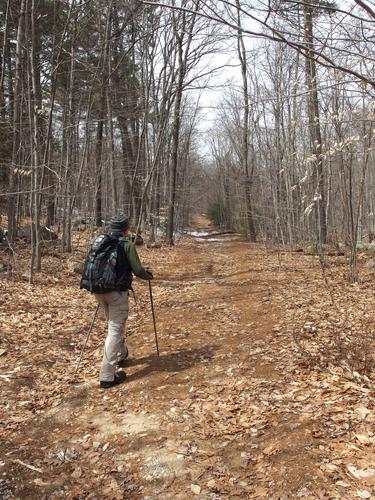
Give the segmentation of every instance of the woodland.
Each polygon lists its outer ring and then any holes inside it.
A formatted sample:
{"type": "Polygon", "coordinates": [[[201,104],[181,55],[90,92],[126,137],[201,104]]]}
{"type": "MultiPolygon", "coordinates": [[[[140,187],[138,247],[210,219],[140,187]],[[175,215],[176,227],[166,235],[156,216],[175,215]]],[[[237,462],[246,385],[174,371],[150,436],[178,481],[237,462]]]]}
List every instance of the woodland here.
{"type": "Polygon", "coordinates": [[[375,235],[375,44],[375,4],[370,0],[68,0],[0,0],[0,498],[122,498],[200,499],[265,498],[375,498],[374,331],[375,235]],[[106,231],[111,217],[117,213],[127,214],[133,234],[140,235],[139,257],[154,270],[153,287],[161,354],[155,352],[153,323],[147,287],[138,281],[125,332],[130,352],[126,383],[103,394],[97,384],[106,326],[104,315],[99,311],[78,374],[74,370],[94,312],[95,298],[78,288],[82,264],[93,237],[106,231]]]}
{"type": "Polygon", "coordinates": [[[374,103],[373,58],[371,37],[375,20],[372,2],[348,1],[343,4],[285,1],[265,3],[190,1],[160,3],[143,1],[77,2],[30,1],[8,2],[2,4],[0,101],[1,119],[1,192],[3,223],[9,243],[13,243],[25,218],[29,219],[32,254],[30,272],[41,269],[42,239],[40,225],[57,226],[61,236],[61,252],[71,251],[72,228],[83,220],[86,225],[101,226],[118,208],[128,214],[136,230],[149,230],[152,239],[159,229],[172,244],[175,230],[184,228],[193,212],[207,209],[216,223],[225,228],[242,231],[250,241],[264,240],[285,244],[308,242],[346,244],[355,252],[357,241],[372,240],[374,215],[372,158],[374,103]],[[215,106],[207,97],[210,91],[218,91],[215,106]]]}

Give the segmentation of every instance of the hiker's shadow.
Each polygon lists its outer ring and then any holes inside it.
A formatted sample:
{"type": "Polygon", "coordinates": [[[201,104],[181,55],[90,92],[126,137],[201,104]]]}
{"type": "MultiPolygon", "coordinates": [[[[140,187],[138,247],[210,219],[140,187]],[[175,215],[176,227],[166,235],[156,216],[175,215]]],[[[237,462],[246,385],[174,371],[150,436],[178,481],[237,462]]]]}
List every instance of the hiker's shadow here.
{"type": "Polygon", "coordinates": [[[135,359],[129,359],[126,366],[134,366],[147,364],[147,366],[132,374],[127,376],[127,381],[130,382],[147,376],[153,373],[162,372],[179,372],[190,368],[200,363],[205,364],[212,359],[213,355],[217,348],[218,347],[214,345],[199,348],[185,349],[167,354],[161,354],[159,357],[156,355],[135,359]]]}

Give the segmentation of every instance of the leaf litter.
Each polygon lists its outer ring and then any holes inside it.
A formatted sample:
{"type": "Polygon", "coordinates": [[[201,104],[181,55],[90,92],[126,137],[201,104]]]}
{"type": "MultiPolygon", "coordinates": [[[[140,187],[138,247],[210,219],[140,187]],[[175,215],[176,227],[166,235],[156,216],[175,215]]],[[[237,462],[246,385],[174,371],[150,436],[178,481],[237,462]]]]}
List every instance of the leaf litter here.
{"type": "Polygon", "coordinates": [[[111,391],[100,391],[97,379],[105,333],[105,318],[99,315],[77,378],[73,380],[74,368],[95,307],[94,299],[78,289],[79,275],[69,271],[73,257],[48,257],[48,273],[37,274],[35,285],[27,285],[27,256],[11,278],[2,278],[0,357],[2,391],[0,397],[1,436],[0,453],[0,489],[5,497],[108,498],[143,498],[161,494],[162,498],[371,498],[375,491],[372,447],[375,435],[373,387],[374,317],[372,302],[373,276],[363,268],[363,281],[355,287],[346,281],[344,257],[328,259],[326,273],[331,291],[326,289],[317,258],[246,243],[232,237],[218,241],[185,238],[173,248],[141,249],[142,260],[155,270],[154,290],[161,356],[156,358],[147,287],[136,282],[137,304],[133,300],[126,333],[130,351],[127,382],[111,391]]]}

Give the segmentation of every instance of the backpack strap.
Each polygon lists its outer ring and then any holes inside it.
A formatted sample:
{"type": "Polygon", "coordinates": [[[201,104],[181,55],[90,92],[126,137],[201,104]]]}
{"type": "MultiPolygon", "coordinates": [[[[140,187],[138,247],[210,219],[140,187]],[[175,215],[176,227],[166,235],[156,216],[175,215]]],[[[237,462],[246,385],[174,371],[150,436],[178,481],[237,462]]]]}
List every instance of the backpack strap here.
{"type": "MultiPolygon", "coordinates": [[[[132,277],[132,270],[128,259],[126,254],[125,247],[125,240],[120,239],[119,237],[117,248],[117,250],[119,246],[122,250],[122,255],[124,268],[121,275],[120,276],[117,281],[117,289],[121,289],[124,285],[126,285],[126,289],[131,289],[132,277]]],[[[118,256],[118,251],[117,254],[118,256]]]]}

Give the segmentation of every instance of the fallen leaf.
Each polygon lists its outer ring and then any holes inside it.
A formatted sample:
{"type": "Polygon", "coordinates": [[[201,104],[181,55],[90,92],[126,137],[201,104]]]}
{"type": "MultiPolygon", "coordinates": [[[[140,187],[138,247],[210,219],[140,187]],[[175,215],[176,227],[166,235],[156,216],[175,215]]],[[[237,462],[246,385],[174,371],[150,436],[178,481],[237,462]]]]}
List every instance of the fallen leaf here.
{"type": "Polygon", "coordinates": [[[374,468],[364,469],[358,469],[354,466],[352,465],[348,465],[347,468],[352,475],[358,479],[366,478],[375,476],[375,470],[374,468]]]}
{"type": "Polygon", "coordinates": [[[45,487],[43,486],[47,486],[51,483],[45,482],[41,479],[39,478],[37,478],[33,480],[33,483],[38,486],[45,487]]]}
{"type": "Polygon", "coordinates": [[[212,479],[207,482],[207,486],[208,488],[213,490],[217,489],[217,484],[216,480],[212,479]]]}
{"type": "Polygon", "coordinates": [[[255,491],[254,492],[255,497],[265,498],[269,498],[268,494],[269,492],[269,490],[263,487],[257,487],[255,491]]]}
{"type": "Polygon", "coordinates": [[[365,499],[368,499],[372,497],[372,495],[369,491],[365,490],[357,490],[356,493],[357,497],[365,499]]]}
{"type": "Polygon", "coordinates": [[[77,467],[73,472],[71,475],[73,478],[78,479],[82,476],[82,469],[79,467],[77,467]]]}
{"type": "Polygon", "coordinates": [[[366,445],[373,444],[374,440],[374,438],[369,436],[368,434],[355,434],[356,439],[362,444],[366,445]]]}
{"type": "Polygon", "coordinates": [[[347,482],[340,480],[335,483],[337,487],[338,486],[346,488],[350,487],[351,485],[347,482]]]}
{"type": "Polygon", "coordinates": [[[359,406],[361,407],[357,407],[354,411],[363,419],[366,418],[367,415],[371,414],[371,410],[363,406],[359,406]]]}
{"type": "Polygon", "coordinates": [[[323,464],[319,467],[323,470],[329,472],[334,472],[340,469],[339,468],[337,465],[330,463],[327,464],[323,464]]]}
{"type": "Polygon", "coordinates": [[[263,450],[263,453],[267,455],[272,455],[278,452],[279,451],[277,447],[271,445],[263,450]]]}

